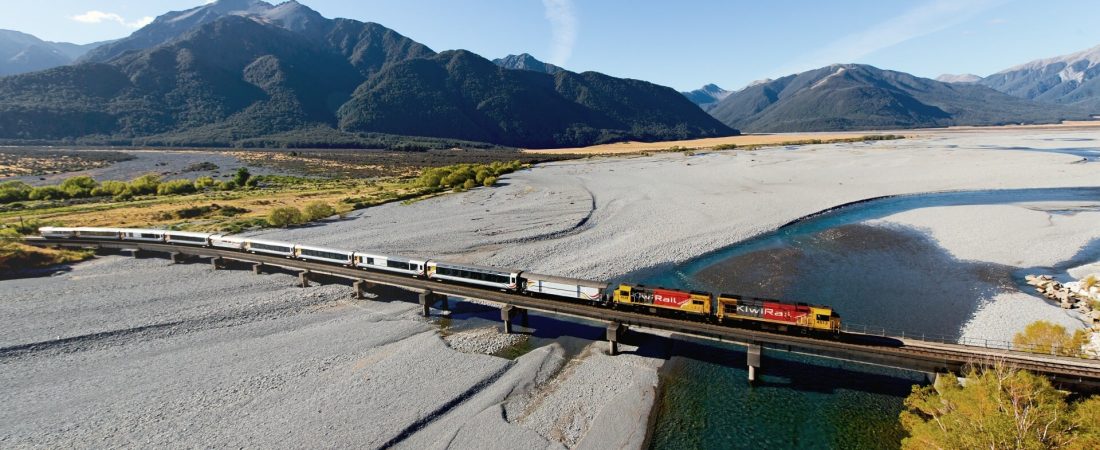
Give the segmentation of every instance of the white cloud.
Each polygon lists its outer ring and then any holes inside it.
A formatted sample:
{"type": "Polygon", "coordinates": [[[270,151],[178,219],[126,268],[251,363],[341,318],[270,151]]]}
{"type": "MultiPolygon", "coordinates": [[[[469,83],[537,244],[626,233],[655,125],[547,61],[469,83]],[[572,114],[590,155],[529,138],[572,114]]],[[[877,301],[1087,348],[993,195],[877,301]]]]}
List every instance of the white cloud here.
{"type": "Polygon", "coordinates": [[[131,28],[140,28],[152,22],[155,18],[147,16],[133,21],[126,21],[123,17],[118,14],[95,10],[91,10],[81,14],[71,17],[72,20],[79,22],[93,24],[108,22],[113,22],[131,28]]]}
{"type": "Polygon", "coordinates": [[[836,63],[849,63],[856,62],[868,55],[913,39],[935,33],[967,21],[980,13],[1005,2],[1007,0],[973,0],[969,1],[949,0],[931,0],[911,9],[900,15],[858,32],[847,35],[779,70],[772,76],[783,76],[836,63]]]}
{"type": "Polygon", "coordinates": [[[578,23],[571,0],[542,0],[545,12],[545,17],[549,20],[552,30],[552,45],[550,62],[563,67],[571,56],[576,40],[578,23]]]}

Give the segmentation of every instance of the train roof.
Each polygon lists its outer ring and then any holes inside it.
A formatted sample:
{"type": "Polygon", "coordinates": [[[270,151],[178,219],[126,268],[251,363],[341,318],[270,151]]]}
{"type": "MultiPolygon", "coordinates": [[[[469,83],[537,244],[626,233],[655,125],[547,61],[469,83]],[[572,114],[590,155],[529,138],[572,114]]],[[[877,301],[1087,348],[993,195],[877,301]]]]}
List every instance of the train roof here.
{"type": "Polygon", "coordinates": [[[245,241],[246,242],[270,245],[274,245],[292,247],[296,244],[282,241],[267,240],[250,238],[246,238],[245,241]]]}
{"type": "Polygon", "coordinates": [[[215,235],[210,233],[198,232],[183,231],[167,230],[163,230],[166,234],[183,236],[204,237],[210,237],[215,235]]]}
{"type": "Polygon", "coordinates": [[[747,300],[765,302],[771,302],[789,305],[804,306],[826,309],[832,309],[832,307],[825,305],[813,304],[802,302],[787,301],[775,299],[754,297],[737,294],[722,293],[717,295],[720,298],[730,298],[740,300],[747,300]]]}
{"type": "Polygon", "coordinates": [[[454,263],[434,260],[430,260],[429,263],[433,263],[437,265],[449,268],[464,269],[471,269],[484,272],[496,273],[517,274],[523,272],[520,270],[484,266],[469,264],[454,263]]]}
{"type": "Polygon", "coordinates": [[[402,261],[407,262],[411,262],[413,261],[422,263],[427,262],[427,259],[421,258],[410,257],[399,255],[391,255],[371,252],[355,251],[356,254],[368,257],[377,258],[383,258],[402,261]]]}
{"type": "Polygon", "coordinates": [[[300,249],[304,249],[320,251],[338,253],[345,253],[350,255],[355,252],[349,250],[329,248],[325,247],[313,246],[309,245],[295,244],[300,249]]]}

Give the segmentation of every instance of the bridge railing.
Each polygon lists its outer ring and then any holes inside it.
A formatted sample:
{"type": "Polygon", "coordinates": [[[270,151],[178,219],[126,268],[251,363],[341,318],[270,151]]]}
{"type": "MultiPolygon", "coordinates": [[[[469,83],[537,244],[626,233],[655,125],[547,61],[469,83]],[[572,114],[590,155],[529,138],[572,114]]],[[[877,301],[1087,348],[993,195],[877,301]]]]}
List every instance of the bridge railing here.
{"type": "Polygon", "coordinates": [[[845,323],[842,327],[842,331],[877,336],[907,339],[933,343],[956,344],[991,349],[1012,350],[1033,353],[1075,357],[1095,360],[1100,359],[1100,355],[1095,347],[1090,350],[1082,349],[1070,349],[1060,345],[1026,344],[1018,344],[1008,341],[966,337],[959,335],[951,335],[919,333],[903,330],[889,329],[884,327],[854,323],[845,323]]]}

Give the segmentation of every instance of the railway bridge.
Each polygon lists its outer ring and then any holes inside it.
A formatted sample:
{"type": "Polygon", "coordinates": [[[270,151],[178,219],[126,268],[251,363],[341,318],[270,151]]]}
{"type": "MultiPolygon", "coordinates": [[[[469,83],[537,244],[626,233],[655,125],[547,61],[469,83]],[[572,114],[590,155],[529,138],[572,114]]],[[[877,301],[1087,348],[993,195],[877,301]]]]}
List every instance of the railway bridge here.
{"type": "Polygon", "coordinates": [[[749,380],[753,381],[761,367],[763,352],[788,352],[923,372],[932,377],[949,372],[961,373],[967,366],[1001,364],[1045,375],[1057,386],[1090,391],[1100,390],[1100,361],[1017,351],[995,345],[973,345],[870,333],[845,332],[840,340],[783,334],[605,308],[579,303],[550,300],[501,291],[360,269],[217,248],[184,246],[147,242],[28,238],[26,244],[41,246],[123,250],[162,253],[181,263],[185,258],[208,258],[213,269],[223,269],[229,261],[252,265],[254,273],[261,273],[266,266],[297,272],[300,285],[306,288],[317,274],[351,280],[355,297],[362,299],[365,291],[375,285],[386,285],[418,293],[424,315],[429,315],[432,306],[439,302],[446,302],[448,296],[492,302],[500,305],[505,332],[511,332],[513,321],[526,316],[528,310],[547,312],[605,323],[610,354],[617,353],[620,340],[627,328],[657,330],[746,346],[749,380]]]}

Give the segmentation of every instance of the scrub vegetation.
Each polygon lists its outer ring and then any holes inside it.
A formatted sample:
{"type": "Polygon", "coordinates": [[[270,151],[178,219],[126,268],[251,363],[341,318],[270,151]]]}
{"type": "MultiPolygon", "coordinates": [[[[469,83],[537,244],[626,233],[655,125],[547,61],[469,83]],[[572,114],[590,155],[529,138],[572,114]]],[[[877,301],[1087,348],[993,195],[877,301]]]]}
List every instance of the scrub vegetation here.
{"type": "Polygon", "coordinates": [[[964,385],[954,376],[939,377],[935,386],[915,387],[905,402],[905,408],[900,417],[903,426],[909,434],[902,442],[902,449],[1083,449],[1100,449],[1100,397],[1073,399],[1068,393],[1055,389],[1045,377],[1001,366],[994,366],[968,372],[964,385]]]}

